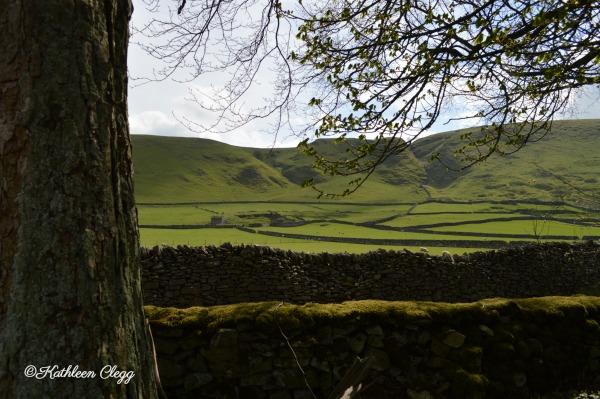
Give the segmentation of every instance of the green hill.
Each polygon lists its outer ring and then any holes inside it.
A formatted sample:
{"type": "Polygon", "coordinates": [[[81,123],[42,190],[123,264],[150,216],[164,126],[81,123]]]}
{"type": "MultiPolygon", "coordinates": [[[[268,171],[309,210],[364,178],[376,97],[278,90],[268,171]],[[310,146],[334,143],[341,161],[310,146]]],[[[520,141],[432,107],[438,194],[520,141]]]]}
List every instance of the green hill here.
{"type": "Polygon", "coordinates": [[[503,200],[510,199],[555,201],[562,195],[576,191],[553,176],[558,176],[586,193],[597,194],[600,187],[600,119],[590,120],[556,121],[553,128],[542,140],[527,145],[516,153],[502,157],[494,156],[486,161],[460,172],[448,171],[444,164],[457,168],[461,163],[453,156],[454,152],[463,145],[458,138],[469,130],[437,134],[418,140],[411,149],[417,158],[424,163],[428,178],[424,183],[429,187],[434,198],[461,200],[503,200]],[[438,151],[443,162],[427,162],[438,151]]]}
{"type": "Polygon", "coordinates": [[[225,199],[248,200],[261,199],[271,193],[289,191],[293,186],[280,172],[254,157],[244,149],[214,141],[205,139],[132,135],[136,195],[138,202],[175,202],[220,201],[225,199]]]}
{"type": "MultiPolygon", "coordinates": [[[[452,155],[461,145],[459,138],[465,130],[431,135],[418,141],[402,155],[386,161],[360,190],[348,198],[340,199],[345,202],[422,202],[428,198],[428,192],[434,199],[473,200],[554,200],[574,190],[551,175],[559,176],[585,192],[597,193],[600,186],[598,174],[600,167],[600,120],[555,121],[553,129],[543,140],[527,146],[515,154],[504,157],[493,157],[487,161],[460,172],[447,171],[445,165],[429,159],[438,151],[447,165],[458,166],[452,155]],[[552,173],[544,172],[536,164],[552,173]]],[[[306,178],[313,177],[327,191],[342,192],[347,180],[320,175],[311,168],[312,160],[294,148],[260,149],[236,147],[206,139],[132,135],[137,202],[145,203],[231,201],[315,201],[316,192],[299,186],[306,178]]],[[[332,140],[319,140],[315,145],[324,153],[333,156],[344,153],[343,145],[335,145],[332,140]]]]}
{"type": "MultiPolygon", "coordinates": [[[[346,187],[347,179],[324,176],[312,170],[312,160],[294,148],[258,149],[237,147],[206,139],[132,135],[136,196],[138,202],[147,203],[233,201],[315,201],[317,193],[313,190],[299,187],[306,178],[313,177],[324,188],[332,192],[342,192],[346,187]]],[[[426,177],[424,166],[412,153],[408,152],[402,156],[386,161],[373,177],[348,201],[357,202],[412,202],[426,199],[426,192],[418,186],[426,177]]],[[[332,156],[343,151],[342,147],[336,145],[330,140],[322,140],[315,145],[332,156]]]]}

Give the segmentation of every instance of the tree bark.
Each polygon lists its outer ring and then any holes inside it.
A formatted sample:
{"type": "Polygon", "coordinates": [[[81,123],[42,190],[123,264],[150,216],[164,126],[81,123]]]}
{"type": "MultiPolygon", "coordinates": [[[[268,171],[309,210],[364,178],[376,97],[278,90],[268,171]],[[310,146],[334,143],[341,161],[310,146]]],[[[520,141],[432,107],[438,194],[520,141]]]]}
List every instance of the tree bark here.
{"type": "Polygon", "coordinates": [[[128,23],[132,8],[129,0],[0,0],[0,398],[79,398],[155,398],[156,390],[151,353],[143,314],[140,275],[139,238],[132,180],[131,154],[127,116],[127,67],[128,23]],[[36,377],[25,376],[29,365],[36,367],[36,377]],[[75,369],[88,373],[85,378],[75,378],[75,369]],[[127,384],[127,371],[134,374],[127,384]]]}

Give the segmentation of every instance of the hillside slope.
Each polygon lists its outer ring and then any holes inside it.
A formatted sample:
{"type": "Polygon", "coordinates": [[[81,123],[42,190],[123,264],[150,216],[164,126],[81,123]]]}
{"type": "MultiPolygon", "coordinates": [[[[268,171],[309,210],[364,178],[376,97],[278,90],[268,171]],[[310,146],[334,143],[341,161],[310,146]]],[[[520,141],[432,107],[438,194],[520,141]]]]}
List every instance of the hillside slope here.
{"type": "MultiPolygon", "coordinates": [[[[426,172],[423,163],[416,158],[410,150],[405,153],[387,160],[383,163],[359,190],[344,200],[355,202],[408,202],[421,201],[426,198],[426,192],[420,188],[421,183],[427,179],[426,172]]],[[[313,178],[319,188],[329,193],[342,193],[348,186],[348,182],[358,176],[346,177],[324,175],[312,168],[314,159],[293,148],[294,149],[254,149],[253,154],[258,158],[279,171],[293,184],[300,185],[309,178],[313,178]]],[[[333,140],[317,140],[313,145],[322,155],[329,159],[339,158],[345,154],[347,144],[343,143],[335,144],[333,140]]],[[[314,199],[316,192],[312,190],[305,190],[314,199]]],[[[348,140],[353,145],[358,141],[348,140]]]]}
{"type": "Polygon", "coordinates": [[[527,145],[516,153],[502,157],[494,156],[484,162],[468,168],[461,172],[448,171],[444,164],[457,168],[461,164],[452,154],[464,144],[459,141],[459,136],[469,130],[464,130],[438,134],[426,137],[416,142],[412,149],[416,157],[425,164],[428,178],[425,183],[429,188],[433,196],[438,198],[460,200],[485,200],[526,199],[551,201],[576,191],[553,176],[558,176],[584,192],[592,194],[598,193],[600,185],[600,120],[586,120],[558,121],[554,123],[552,131],[539,141],[527,145]],[[430,161],[431,156],[439,152],[443,163],[430,161]]]}
{"type": "MultiPolygon", "coordinates": [[[[313,177],[326,189],[332,192],[342,192],[346,187],[347,179],[323,176],[311,169],[313,160],[294,148],[272,149],[258,149],[237,147],[206,139],[156,136],[132,135],[135,186],[137,201],[143,203],[235,201],[316,201],[317,191],[299,187],[304,180],[313,177]]],[[[418,187],[426,177],[424,166],[408,151],[401,156],[386,162],[360,190],[346,201],[359,202],[411,202],[425,200],[426,192],[418,187]]],[[[333,155],[344,149],[333,144],[332,140],[323,140],[316,144],[326,153],[333,155]]]]}
{"type": "MultiPolygon", "coordinates": [[[[551,201],[573,192],[573,189],[552,175],[558,176],[585,192],[596,193],[600,190],[600,120],[555,121],[553,130],[543,140],[529,145],[514,154],[504,157],[495,156],[484,162],[460,172],[448,171],[442,163],[430,160],[432,155],[439,152],[447,165],[460,166],[452,155],[462,145],[459,139],[464,130],[431,135],[418,141],[402,155],[386,161],[360,190],[351,196],[340,200],[346,202],[421,202],[427,199],[427,192],[435,199],[447,199],[464,201],[513,199],[551,201]]],[[[137,201],[143,203],[229,201],[315,201],[316,192],[299,186],[305,179],[312,177],[325,189],[331,192],[342,192],[348,179],[320,175],[311,168],[312,160],[294,148],[260,149],[236,147],[206,139],[132,135],[137,201]]],[[[343,145],[334,145],[332,140],[319,140],[315,145],[325,154],[335,156],[344,152],[343,145]]]]}
{"type": "Polygon", "coordinates": [[[241,200],[259,199],[265,193],[288,190],[291,185],[281,173],[250,155],[244,149],[210,140],[190,138],[132,135],[135,189],[138,202],[176,202],[221,201],[225,198],[241,200]]]}

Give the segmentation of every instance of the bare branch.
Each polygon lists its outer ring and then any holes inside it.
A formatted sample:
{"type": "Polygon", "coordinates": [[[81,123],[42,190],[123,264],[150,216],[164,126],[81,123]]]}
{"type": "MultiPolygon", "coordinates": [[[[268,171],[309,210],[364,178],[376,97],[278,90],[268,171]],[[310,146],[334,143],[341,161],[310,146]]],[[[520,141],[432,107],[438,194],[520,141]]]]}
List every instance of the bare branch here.
{"type": "Polygon", "coordinates": [[[186,2],[186,0],[182,0],[182,2],[177,11],[178,16],[180,14],[181,14],[182,11],[185,6],[186,2]]]}
{"type": "Polygon", "coordinates": [[[283,331],[277,317],[277,312],[282,305],[283,307],[283,301],[276,306],[273,312],[273,317],[276,324],[280,332],[292,354],[295,360],[297,366],[303,376],[304,381],[307,388],[311,394],[314,399],[318,399],[314,393],[308,382],[307,375],[300,364],[300,362],[295,351],[288,338],[283,331]]]}

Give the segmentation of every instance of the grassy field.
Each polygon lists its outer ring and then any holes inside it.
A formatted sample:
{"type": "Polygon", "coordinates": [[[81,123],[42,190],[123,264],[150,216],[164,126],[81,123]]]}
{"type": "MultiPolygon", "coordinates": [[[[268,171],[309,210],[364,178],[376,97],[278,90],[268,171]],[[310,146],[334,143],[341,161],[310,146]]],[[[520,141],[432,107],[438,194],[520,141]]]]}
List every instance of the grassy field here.
{"type": "Polygon", "coordinates": [[[490,202],[469,204],[430,202],[418,205],[402,204],[372,205],[345,203],[287,203],[241,202],[237,203],[202,203],[178,205],[139,205],[142,246],[183,244],[191,246],[218,245],[225,243],[262,245],[305,252],[340,252],[361,253],[375,250],[379,248],[399,250],[403,248],[415,251],[425,245],[431,253],[440,253],[445,250],[458,253],[494,248],[490,243],[496,241],[531,242],[556,240],[555,236],[573,236],[580,240],[583,236],[600,236],[598,213],[586,212],[577,208],[540,203],[511,204],[490,202]],[[224,215],[227,228],[209,226],[211,216],[224,215]],[[392,245],[381,242],[375,243],[368,240],[394,240],[392,245]],[[239,230],[233,226],[250,227],[252,232],[239,230]],[[356,240],[367,241],[359,245],[356,240]],[[153,228],[157,226],[172,228],[153,228]],[[513,218],[530,218],[524,220],[513,218]]]}
{"type": "Polygon", "coordinates": [[[237,225],[247,225],[251,223],[260,223],[267,224],[276,220],[289,222],[307,220],[335,220],[362,223],[404,214],[409,210],[411,205],[406,204],[390,205],[322,204],[318,203],[236,203],[180,205],[138,205],[138,210],[142,224],[164,225],[193,224],[209,224],[211,216],[224,215],[230,224],[237,225]]]}
{"type": "Polygon", "coordinates": [[[553,236],[573,236],[581,239],[585,236],[600,236],[600,227],[585,226],[551,220],[545,220],[525,220],[498,222],[491,222],[480,224],[471,224],[467,223],[462,225],[432,228],[433,231],[448,232],[450,233],[455,232],[482,233],[501,234],[530,234],[535,236],[537,234],[542,237],[553,236]]]}
{"type": "MultiPolygon", "coordinates": [[[[165,245],[174,246],[181,245],[196,246],[219,245],[229,242],[235,245],[250,244],[300,252],[317,253],[325,252],[334,253],[363,253],[380,250],[401,250],[405,248],[418,253],[421,247],[417,246],[404,246],[357,244],[321,241],[296,239],[295,238],[277,237],[245,232],[235,229],[218,229],[212,228],[187,230],[175,229],[162,229],[142,228],[141,233],[142,245],[149,247],[165,245]]],[[[452,252],[461,253],[487,249],[482,248],[467,248],[453,247],[452,252]]],[[[429,254],[440,255],[446,248],[444,247],[428,247],[429,254]]]]}

